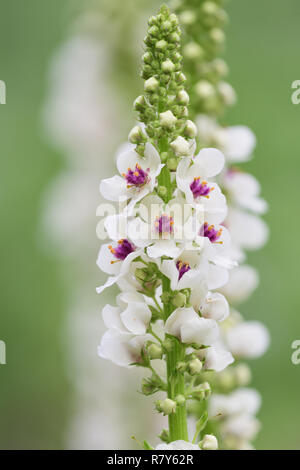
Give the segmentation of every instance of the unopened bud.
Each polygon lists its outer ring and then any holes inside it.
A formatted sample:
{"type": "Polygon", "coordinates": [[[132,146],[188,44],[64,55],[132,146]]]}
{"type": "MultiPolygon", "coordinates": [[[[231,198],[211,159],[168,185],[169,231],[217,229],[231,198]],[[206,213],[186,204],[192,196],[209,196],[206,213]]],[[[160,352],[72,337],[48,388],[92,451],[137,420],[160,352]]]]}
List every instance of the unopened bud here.
{"type": "Polygon", "coordinates": [[[148,354],[151,360],[152,359],[161,359],[162,355],[162,347],[158,344],[152,343],[152,345],[151,343],[147,349],[148,354]]]}
{"type": "Polygon", "coordinates": [[[174,32],[172,33],[168,36],[169,41],[173,43],[176,43],[180,41],[180,37],[178,33],[174,32]]]}
{"type": "Polygon", "coordinates": [[[248,385],[251,380],[251,371],[248,365],[244,364],[240,364],[235,367],[234,372],[236,377],[237,385],[242,387],[248,385]]]}
{"type": "Polygon", "coordinates": [[[187,364],[185,362],[181,361],[176,364],[176,369],[179,373],[183,373],[185,372],[187,368],[187,364]]]}
{"type": "Polygon", "coordinates": [[[200,80],[195,86],[195,91],[198,96],[202,99],[213,98],[215,95],[215,90],[213,85],[209,82],[205,80],[200,80]]]}
{"type": "Polygon", "coordinates": [[[180,20],[181,24],[185,25],[189,25],[193,24],[196,20],[197,19],[195,14],[194,11],[190,10],[185,10],[187,11],[183,11],[180,15],[180,20]]]}
{"type": "Polygon", "coordinates": [[[176,400],[177,405],[181,406],[185,404],[186,400],[184,396],[185,395],[179,395],[175,397],[175,402],[176,400]]]}
{"type": "Polygon", "coordinates": [[[178,165],[178,160],[174,157],[172,157],[167,160],[167,166],[169,170],[174,171],[176,170],[178,165]]]}
{"type": "Polygon", "coordinates": [[[221,29],[217,28],[212,28],[209,34],[212,40],[218,45],[220,45],[224,43],[225,41],[225,35],[223,31],[221,29]]]}
{"type": "Polygon", "coordinates": [[[175,69],[175,64],[169,59],[168,59],[162,63],[162,69],[165,73],[169,73],[174,71],[175,69]]]}
{"type": "Polygon", "coordinates": [[[175,413],[176,409],[176,402],[168,398],[161,403],[161,408],[164,415],[169,415],[173,413],[175,413]]]}
{"type": "Polygon", "coordinates": [[[151,63],[152,57],[151,53],[147,51],[147,52],[144,53],[142,57],[143,61],[148,64],[151,63]]]}
{"type": "Polygon", "coordinates": [[[207,382],[205,382],[201,384],[201,386],[205,394],[205,397],[206,399],[210,397],[211,393],[211,387],[209,383],[207,382]]]}
{"type": "Polygon", "coordinates": [[[155,46],[156,48],[157,49],[162,51],[162,50],[166,49],[167,45],[168,45],[166,41],[165,40],[161,40],[157,42],[155,46]]]}
{"type": "Polygon", "coordinates": [[[157,26],[155,25],[154,25],[150,27],[148,31],[149,34],[153,36],[157,36],[159,32],[159,30],[157,26]]]}
{"type": "Polygon", "coordinates": [[[160,122],[163,128],[164,127],[169,129],[173,128],[177,121],[177,119],[172,112],[173,111],[168,110],[168,111],[162,113],[161,112],[159,116],[160,122]]]}
{"type": "Polygon", "coordinates": [[[142,130],[140,126],[135,126],[130,132],[128,138],[131,143],[136,144],[142,142],[144,137],[143,134],[142,130]]]}
{"type": "Polygon", "coordinates": [[[162,198],[165,198],[167,195],[168,191],[166,187],[164,186],[159,186],[157,190],[157,194],[162,198]]]}
{"type": "Polygon", "coordinates": [[[138,111],[140,111],[144,109],[145,105],[146,104],[145,99],[143,95],[139,95],[134,102],[134,108],[138,111]]]}
{"type": "Polygon", "coordinates": [[[159,84],[158,80],[154,77],[150,77],[149,79],[145,81],[144,87],[145,91],[152,92],[156,91],[158,89],[159,85],[159,84]]]}
{"type": "Polygon", "coordinates": [[[188,105],[188,104],[190,100],[188,93],[184,90],[180,90],[178,93],[177,97],[177,101],[181,104],[184,105],[188,105]]]}
{"type": "Polygon", "coordinates": [[[217,439],[214,435],[206,434],[200,444],[202,449],[205,450],[217,450],[218,448],[218,443],[217,439]]]}
{"type": "Polygon", "coordinates": [[[136,279],[143,282],[144,281],[147,279],[147,272],[145,272],[143,268],[137,268],[135,271],[135,275],[136,279]]]}
{"type": "Polygon", "coordinates": [[[172,340],[170,338],[166,338],[163,342],[163,346],[166,351],[168,352],[172,351],[174,345],[172,340]]]}
{"type": "Polygon", "coordinates": [[[200,45],[195,42],[190,42],[184,47],[183,51],[184,57],[190,60],[198,60],[203,58],[205,54],[203,49],[200,45]]]}
{"type": "Polygon", "coordinates": [[[218,86],[219,91],[222,97],[224,102],[227,106],[231,106],[235,104],[237,99],[236,94],[233,88],[229,83],[225,82],[220,82],[218,86]]]}
{"type": "Polygon", "coordinates": [[[201,372],[202,368],[202,362],[197,358],[196,358],[189,362],[188,367],[189,373],[192,375],[197,375],[201,372]]]}
{"type": "Polygon", "coordinates": [[[177,77],[177,82],[180,83],[184,83],[186,80],[186,75],[185,77],[184,73],[180,72],[177,76],[176,79],[177,77]]]}
{"type": "Polygon", "coordinates": [[[171,147],[174,151],[177,156],[188,156],[190,152],[190,143],[185,139],[181,136],[178,136],[170,145],[171,147]]]}
{"type": "Polygon", "coordinates": [[[197,128],[193,121],[187,119],[184,131],[185,135],[189,138],[195,138],[197,134],[197,128]]]}

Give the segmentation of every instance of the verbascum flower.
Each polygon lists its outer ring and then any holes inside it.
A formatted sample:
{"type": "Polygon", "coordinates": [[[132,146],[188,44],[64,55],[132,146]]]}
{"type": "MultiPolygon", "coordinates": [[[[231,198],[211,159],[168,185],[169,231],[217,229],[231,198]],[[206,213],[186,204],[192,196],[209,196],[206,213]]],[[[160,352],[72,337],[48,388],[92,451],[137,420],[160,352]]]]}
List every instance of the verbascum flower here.
{"type": "MultiPolygon", "coordinates": [[[[227,268],[227,280],[218,289],[229,300],[230,307],[238,305],[246,300],[258,286],[259,278],[257,271],[251,266],[244,264],[248,251],[260,249],[267,241],[269,232],[267,226],[261,217],[268,209],[267,203],[261,196],[261,187],[256,178],[235,165],[245,163],[252,158],[256,145],[256,137],[248,127],[243,125],[225,126],[218,122],[228,107],[236,103],[236,95],[232,87],[225,80],[228,68],[225,62],[219,57],[224,47],[225,40],[224,27],[227,21],[227,15],[224,9],[225,0],[214,0],[175,0],[174,5],[183,28],[183,40],[184,72],[190,97],[189,111],[197,126],[196,143],[199,154],[191,166],[187,157],[179,163],[177,171],[177,185],[185,194],[188,201],[195,207],[200,203],[206,210],[206,214],[212,214],[216,218],[215,205],[221,210],[222,198],[226,195],[226,214],[220,214],[220,221],[205,221],[209,224],[204,227],[204,232],[212,242],[213,252],[205,257],[216,266],[227,268]],[[218,155],[215,150],[207,159],[212,168],[204,178],[199,178],[197,166],[207,150],[207,146],[217,148],[225,158],[221,171],[217,167],[218,155]],[[217,248],[218,241],[224,242],[217,248]],[[235,266],[232,261],[240,264],[235,266]]],[[[219,371],[226,353],[238,360],[256,358],[262,355],[268,347],[270,341],[267,329],[259,322],[245,320],[231,308],[232,315],[221,326],[221,334],[214,345],[198,353],[199,358],[206,356],[206,364],[213,363],[213,369],[219,371]]],[[[258,429],[256,420],[248,415],[233,418],[228,424],[222,426],[220,445],[227,448],[248,448],[258,429]],[[245,434],[242,441],[237,440],[234,434],[238,429],[245,434]]],[[[238,377],[238,370],[233,367],[223,371],[218,377],[212,378],[216,391],[232,391],[240,385],[249,382],[250,378],[248,372],[238,377]]],[[[191,294],[190,302],[194,305],[191,294]]],[[[198,295],[201,300],[201,291],[198,295]]]]}
{"type": "Polygon", "coordinates": [[[129,133],[129,142],[117,156],[117,165],[120,175],[101,181],[100,190],[105,199],[119,203],[119,212],[105,217],[104,228],[111,241],[101,247],[97,261],[98,267],[111,276],[105,284],[96,290],[100,293],[107,287],[117,283],[121,291],[117,298],[117,306],[106,305],[103,310],[103,319],[108,330],[102,338],[98,351],[100,356],[124,367],[143,367],[152,374],[142,381],[141,392],[147,396],[159,392],[167,393],[167,398],[156,402],[156,410],[168,416],[169,430],[160,436],[166,442],[156,449],[190,449],[215,450],[219,447],[215,436],[203,433],[203,425],[207,420],[207,412],[200,418],[193,441],[189,442],[187,423],[187,404],[189,400],[205,403],[211,390],[209,383],[202,380],[202,371],[222,371],[234,360],[229,350],[219,348],[220,324],[229,316],[229,305],[223,294],[214,291],[228,282],[228,270],[236,265],[231,258],[230,233],[223,223],[227,213],[226,200],[217,183],[210,180],[222,172],[225,160],[221,151],[211,148],[196,151],[195,124],[188,119],[189,96],[184,87],[185,77],[182,72],[182,58],[180,52],[181,33],[176,15],[163,5],[157,16],[150,17],[143,58],[142,76],[144,80],[144,93],[135,100],[134,107],[138,114],[138,123],[129,133]],[[165,364],[166,377],[162,376],[155,367],[157,362],[165,364]]]}

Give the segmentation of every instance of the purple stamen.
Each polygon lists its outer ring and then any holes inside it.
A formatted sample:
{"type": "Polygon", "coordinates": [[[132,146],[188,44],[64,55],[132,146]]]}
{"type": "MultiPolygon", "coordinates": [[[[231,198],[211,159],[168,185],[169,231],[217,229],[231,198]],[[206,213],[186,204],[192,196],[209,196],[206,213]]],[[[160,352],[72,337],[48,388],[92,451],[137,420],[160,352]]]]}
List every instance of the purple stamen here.
{"type": "MultiPolygon", "coordinates": [[[[135,251],[135,246],[130,242],[126,239],[118,240],[118,244],[114,249],[110,244],[109,248],[111,252],[119,261],[123,260],[131,253],[135,251]]],[[[111,263],[117,262],[115,261],[111,261],[111,263]]]]}
{"type": "Polygon", "coordinates": [[[192,192],[195,199],[202,196],[207,198],[209,197],[209,193],[215,188],[212,187],[211,189],[208,185],[206,181],[201,181],[200,177],[196,177],[198,178],[194,178],[193,182],[190,184],[190,188],[192,192]]]}
{"type": "Polygon", "coordinates": [[[187,263],[185,263],[180,260],[176,262],[176,266],[179,272],[179,275],[178,280],[180,280],[184,274],[190,270],[191,268],[189,264],[187,263]]]}
{"type": "Polygon", "coordinates": [[[200,230],[200,235],[201,235],[208,238],[209,239],[211,243],[222,243],[222,241],[218,241],[222,234],[222,228],[221,228],[218,230],[215,229],[214,225],[210,225],[210,227],[206,221],[200,230]]]}
{"type": "Polygon", "coordinates": [[[164,214],[160,217],[156,217],[155,226],[156,232],[160,234],[167,233],[173,233],[173,226],[174,224],[173,217],[168,216],[164,214]]]}
{"type": "Polygon", "coordinates": [[[123,173],[123,176],[126,180],[128,184],[128,187],[135,186],[140,187],[142,186],[149,181],[149,178],[148,173],[151,169],[147,169],[145,172],[141,167],[138,163],[135,166],[134,172],[131,168],[128,168],[127,174],[123,173]]]}

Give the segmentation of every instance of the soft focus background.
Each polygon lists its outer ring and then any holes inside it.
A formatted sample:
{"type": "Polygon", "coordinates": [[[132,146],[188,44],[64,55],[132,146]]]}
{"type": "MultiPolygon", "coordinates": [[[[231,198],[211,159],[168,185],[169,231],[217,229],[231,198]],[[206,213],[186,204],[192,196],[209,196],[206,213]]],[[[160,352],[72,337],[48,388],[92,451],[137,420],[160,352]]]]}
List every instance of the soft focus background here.
{"type": "MultiPolygon", "coordinates": [[[[49,63],[67,36],[79,13],[79,1],[44,0],[10,1],[0,0],[0,78],[7,84],[7,105],[0,105],[0,116],[2,168],[0,189],[1,225],[1,294],[0,339],[7,343],[7,365],[0,365],[0,448],[64,448],[71,445],[68,429],[73,419],[74,407],[91,393],[94,400],[106,401],[113,416],[114,403],[109,401],[101,384],[106,381],[100,359],[96,359],[92,373],[97,379],[85,382],[85,389],[78,401],[78,384],[71,375],[72,358],[80,358],[81,334],[76,330],[72,339],[72,320],[70,304],[80,305],[84,315],[85,303],[81,300],[90,296],[94,318],[99,319],[99,337],[96,330],[98,323],[91,322],[91,351],[96,353],[97,341],[100,337],[100,301],[94,293],[94,287],[99,284],[100,276],[94,267],[98,244],[94,231],[75,223],[80,206],[80,186],[70,203],[60,216],[62,224],[72,220],[72,234],[85,241],[75,244],[76,266],[71,255],[51,245],[42,226],[47,206],[45,199],[48,189],[69,164],[62,150],[50,145],[44,129],[44,109],[49,86],[49,63]],[[81,258],[90,269],[88,282],[83,287],[83,297],[79,290],[81,258]],[[74,287],[70,280],[77,278],[74,287]]],[[[259,416],[264,425],[255,445],[259,449],[300,449],[300,367],[291,363],[291,343],[300,337],[298,268],[300,251],[298,237],[300,231],[298,177],[300,169],[299,138],[300,107],[291,103],[291,83],[299,78],[299,34],[300,5],[298,0],[251,0],[232,0],[228,8],[231,20],[228,35],[226,59],[231,69],[230,81],[238,93],[239,101],[227,116],[229,124],[245,124],[253,129],[259,141],[254,160],[245,166],[262,182],[263,196],[270,202],[270,210],[266,217],[271,229],[271,239],[265,248],[249,257],[250,262],[259,268],[261,280],[259,288],[242,310],[247,318],[262,320],[269,327],[272,337],[271,348],[263,358],[253,362],[254,385],[263,394],[263,406],[259,416]]],[[[111,21],[113,36],[103,35],[115,55],[113,60],[105,53],[101,57],[102,77],[118,90],[112,96],[111,106],[118,106],[118,112],[111,112],[107,94],[104,113],[110,113],[108,128],[112,138],[106,137],[106,150],[86,159],[82,172],[86,172],[98,162],[99,173],[87,178],[91,191],[89,210],[92,217],[99,202],[97,181],[111,172],[112,152],[124,139],[133,119],[132,98],[140,92],[133,85],[141,86],[134,68],[134,59],[125,56],[119,45],[127,41],[135,42],[127,22],[136,16],[136,34],[141,44],[144,33],[145,19],[151,8],[151,2],[111,0],[108,15],[104,1],[95,2],[98,14],[111,21]]],[[[119,414],[113,419],[132,419],[134,411],[126,416],[119,414]]],[[[119,386],[122,394],[128,389],[125,378],[119,386]]],[[[141,397],[137,406],[152,400],[141,397]]],[[[80,8],[90,7],[89,2],[80,2],[80,8]]],[[[135,428],[128,430],[128,435],[140,432],[135,428]]],[[[158,1],[153,0],[153,10],[157,9],[158,1]]],[[[81,333],[89,338],[89,329],[81,333]]],[[[94,429],[89,423],[89,433],[94,429]]],[[[75,170],[80,173],[81,164],[75,170]]]]}

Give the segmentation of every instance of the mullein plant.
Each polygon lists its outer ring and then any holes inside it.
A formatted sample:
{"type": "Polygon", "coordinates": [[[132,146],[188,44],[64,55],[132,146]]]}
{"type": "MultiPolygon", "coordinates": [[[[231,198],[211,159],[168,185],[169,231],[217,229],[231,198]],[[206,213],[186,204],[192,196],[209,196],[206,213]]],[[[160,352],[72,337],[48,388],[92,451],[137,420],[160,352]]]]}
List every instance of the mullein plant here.
{"type": "MultiPolygon", "coordinates": [[[[225,40],[224,27],[227,22],[227,14],[224,8],[225,0],[175,0],[172,4],[179,17],[184,32],[182,46],[184,61],[184,72],[187,78],[187,86],[191,99],[189,110],[190,115],[197,125],[197,144],[201,147],[213,146],[221,150],[225,157],[225,166],[216,179],[227,199],[228,211],[224,223],[232,236],[231,257],[240,264],[230,271],[228,283],[220,289],[230,303],[231,315],[222,324],[221,343],[231,352],[235,359],[235,364],[210,379],[214,392],[209,400],[208,411],[210,416],[219,417],[212,420],[207,428],[218,436],[220,446],[229,449],[244,449],[253,448],[251,443],[261,426],[255,415],[260,407],[261,400],[258,391],[247,387],[252,379],[249,366],[241,361],[260,357],[266,350],[269,343],[268,330],[258,321],[245,321],[240,313],[236,311],[236,306],[248,298],[258,285],[258,275],[255,269],[245,263],[246,251],[260,249],[266,241],[268,233],[267,227],[260,217],[267,209],[267,204],[260,196],[260,185],[254,176],[241,170],[235,165],[249,160],[253,153],[256,142],[253,132],[245,126],[225,126],[223,117],[227,107],[235,104],[236,98],[234,90],[225,80],[228,70],[226,63],[219,57],[224,47],[225,40]]],[[[201,416],[206,405],[193,403],[190,407],[191,414],[201,416]]]]}
{"type": "MultiPolygon", "coordinates": [[[[107,329],[101,340],[98,352],[100,357],[110,360],[119,366],[144,368],[146,376],[142,381],[140,392],[147,396],[159,393],[155,405],[156,411],[168,417],[168,429],[163,430],[160,437],[163,442],[155,449],[193,449],[214,450],[218,448],[218,441],[213,433],[203,432],[209,423],[207,403],[211,393],[210,377],[214,381],[234,360],[230,351],[220,344],[220,326],[229,317],[229,305],[224,295],[216,291],[228,282],[229,272],[234,266],[229,230],[222,224],[227,214],[226,199],[215,179],[223,170],[225,159],[221,151],[214,148],[196,148],[197,127],[188,117],[189,95],[185,89],[186,77],[182,71],[181,32],[177,16],[164,5],[157,15],[150,17],[148,31],[144,43],[142,74],[144,81],[144,92],[133,102],[139,121],[129,133],[129,141],[117,155],[116,161],[119,174],[100,183],[100,190],[105,199],[119,204],[118,213],[106,216],[104,226],[110,242],[102,245],[97,262],[100,269],[109,275],[105,284],[96,289],[99,294],[116,283],[120,290],[115,305],[106,305],[101,313],[107,329]],[[193,430],[188,432],[187,409],[189,403],[199,403],[201,411],[193,430]]],[[[144,441],[144,448],[151,449],[151,445],[144,441]]]]}

